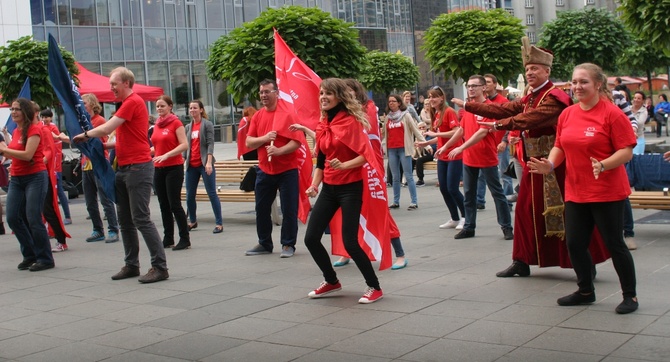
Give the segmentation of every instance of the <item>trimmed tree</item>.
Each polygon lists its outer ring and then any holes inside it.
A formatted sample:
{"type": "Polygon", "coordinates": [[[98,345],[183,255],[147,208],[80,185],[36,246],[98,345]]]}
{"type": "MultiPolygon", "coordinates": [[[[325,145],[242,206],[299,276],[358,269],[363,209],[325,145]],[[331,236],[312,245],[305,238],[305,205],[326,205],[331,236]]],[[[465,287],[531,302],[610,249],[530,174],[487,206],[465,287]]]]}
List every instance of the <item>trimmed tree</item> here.
{"type": "Polygon", "coordinates": [[[367,62],[361,76],[361,83],[369,90],[374,92],[383,93],[386,97],[395,89],[407,89],[414,88],[419,81],[419,74],[418,67],[414,65],[411,59],[399,53],[394,53],[378,51],[371,51],[364,56],[367,62]]]}
{"type": "Polygon", "coordinates": [[[505,82],[523,70],[520,51],[521,39],[524,35],[524,28],[519,20],[500,8],[491,11],[471,10],[439,15],[425,33],[425,43],[422,49],[426,52],[426,57],[430,64],[432,69],[436,71],[443,71],[448,75],[453,75],[454,79],[460,78],[465,79],[474,74],[492,73],[505,82]]]}
{"type": "Polygon", "coordinates": [[[556,19],[544,24],[544,30],[537,45],[551,50],[554,54],[555,67],[552,71],[553,76],[564,79],[571,77],[573,67],[578,64],[587,62],[594,63],[600,66],[606,71],[616,71],[616,61],[630,44],[631,37],[623,22],[615,17],[605,9],[588,9],[584,10],[558,12],[556,19]]]}
{"type": "Polygon", "coordinates": [[[633,33],[638,34],[640,38],[650,42],[653,47],[670,55],[670,2],[666,1],[630,0],[620,0],[620,6],[618,9],[624,22],[633,33]]]}
{"type": "MultiPolygon", "coordinates": [[[[60,103],[52,88],[48,74],[48,43],[43,41],[36,41],[30,36],[25,36],[15,40],[8,41],[6,46],[0,47],[0,103],[10,102],[17,97],[27,76],[31,77],[31,99],[42,107],[54,107],[60,103]]],[[[72,53],[60,47],[61,52],[66,65],[76,84],[79,84],[76,76],[79,72],[72,53]]]]}
{"type": "Polygon", "coordinates": [[[366,49],[358,42],[358,32],[353,27],[353,23],[347,23],[333,17],[328,13],[316,8],[308,8],[297,6],[286,6],[276,9],[269,9],[261,13],[259,17],[233,30],[227,35],[222,36],[211,46],[209,58],[206,62],[208,75],[212,80],[228,80],[228,92],[233,95],[236,103],[246,96],[253,100],[257,99],[258,83],[265,78],[275,79],[273,27],[275,28],[294,53],[322,78],[333,77],[345,78],[358,76],[364,65],[364,56],[366,49]]]}
{"type": "Polygon", "coordinates": [[[632,70],[643,71],[646,73],[647,77],[648,87],[650,91],[650,94],[653,94],[653,90],[651,78],[651,72],[655,69],[665,65],[670,64],[670,56],[648,43],[649,42],[639,38],[633,42],[633,45],[627,48],[619,59],[619,63],[622,67],[626,67],[632,70]]]}

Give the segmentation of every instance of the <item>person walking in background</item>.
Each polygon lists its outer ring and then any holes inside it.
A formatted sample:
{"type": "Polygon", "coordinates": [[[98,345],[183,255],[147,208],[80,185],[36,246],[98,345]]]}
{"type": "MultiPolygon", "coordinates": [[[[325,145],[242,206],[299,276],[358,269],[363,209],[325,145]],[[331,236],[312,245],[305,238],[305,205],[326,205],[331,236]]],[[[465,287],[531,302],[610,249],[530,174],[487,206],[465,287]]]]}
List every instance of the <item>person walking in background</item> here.
{"type": "Polygon", "coordinates": [[[154,146],[154,156],[153,161],[156,169],[154,175],[154,185],[160,207],[164,231],[163,244],[164,249],[172,246],[172,250],[181,250],[189,248],[191,245],[186,215],[180,201],[182,185],[184,178],[184,160],[182,154],[188,147],[185,129],[178,117],[172,112],[173,102],[169,96],[162,94],[155,103],[159,118],[155,124],[151,140],[154,146]],[[175,220],[179,231],[179,242],[174,246],[174,228],[175,220]]]}
{"type": "MultiPolygon", "coordinates": [[[[463,156],[459,154],[450,159],[449,153],[455,148],[463,144],[463,136],[455,136],[460,129],[460,124],[456,112],[446,103],[445,94],[441,87],[435,86],[428,90],[429,110],[431,114],[432,121],[430,130],[424,135],[434,138],[426,143],[437,143],[437,149],[434,156],[437,160],[437,173],[440,192],[450,214],[450,219],[438,227],[442,229],[455,228],[462,231],[465,221],[464,197],[460,191],[459,184],[463,174],[463,156]]],[[[420,147],[424,143],[418,143],[420,147]]]]}
{"type": "Polygon", "coordinates": [[[593,303],[596,299],[592,270],[592,260],[589,251],[593,229],[597,227],[612,257],[612,261],[620,281],[624,299],[615,309],[618,314],[631,313],[638,309],[634,261],[623,239],[623,218],[624,200],[631,194],[624,165],[631,159],[636,137],[626,116],[612,103],[607,86],[607,78],[598,66],[590,63],[584,63],[575,67],[572,78],[572,90],[579,103],[569,107],[560,115],[555,144],[547,158],[531,158],[528,164],[531,173],[547,174],[558,165],[565,162],[566,166],[565,196],[566,206],[566,240],[570,257],[577,277],[578,291],[557,300],[558,305],[567,306],[593,303]],[[592,178],[590,182],[584,182],[588,178],[592,178]]]}
{"type": "MultiPolygon", "coordinates": [[[[104,240],[107,244],[119,241],[119,228],[116,209],[115,205],[106,194],[99,179],[95,175],[93,168],[93,163],[86,157],[83,154],[81,158],[82,182],[86,207],[93,226],[93,232],[85,241],[90,242],[100,241],[104,240]],[[103,221],[100,216],[98,201],[99,196],[108,225],[108,236],[105,240],[103,221]]],[[[100,115],[102,108],[97,98],[94,94],[89,93],[81,96],[85,107],[91,116],[91,123],[94,128],[101,126],[107,121],[100,115]]],[[[108,138],[104,136],[100,138],[104,145],[108,138]]]]}
{"type": "MultiPolygon", "coordinates": [[[[383,139],[386,144],[388,158],[393,180],[393,202],[388,208],[395,209],[400,208],[401,178],[401,167],[408,185],[411,200],[407,210],[416,210],[418,205],[416,186],[412,173],[411,157],[414,151],[414,144],[416,139],[420,142],[425,142],[425,139],[417,127],[417,123],[413,121],[400,95],[393,94],[388,97],[387,120],[383,130],[383,139]]],[[[425,146],[426,152],[432,152],[431,146],[425,146]]]]}
{"type": "Polygon", "coordinates": [[[223,232],[223,224],[220,200],[216,192],[216,172],[214,166],[214,130],[213,125],[207,118],[207,114],[201,101],[194,100],[189,103],[189,113],[193,121],[185,127],[185,132],[188,142],[185,161],[186,167],[185,178],[187,210],[189,221],[188,227],[189,231],[198,227],[196,212],[197,208],[196,197],[197,188],[201,177],[211,204],[215,219],[215,228],[211,231],[215,234],[223,232]]]}
{"type": "Polygon", "coordinates": [[[323,274],[325,281],[317,288],[307,295],[311,298],[320,298],[337,291],[341,290],[341,284],[331,263],[328,252],[321,242],[322,235],[338,209],[342,208],[342,237],[345,248],[364,277],[368,288],[358,302],[365,304],[376,302],[384,296],[371,262],[359,244],[358,235],[364,188],[362,172],[363,165],[374,160],[366,160],[366,155],[373,158],[371,145],[365,133],[371,128],[365,113],[344,81],[336,78],[329,78],[322,81],[320,87],[320,103],[323,117],[317,127],[317,163],[313,178],[312,184],[305,192],[311,197],[315,197],[319,192],[319,187],[323,181],[322,190],[315,204],[310,217],[305,235],[305,244],[315,262],[323,274]]]}
{"type": "Polygon", "coordinates": [[[258,242],[254,247],[246,251],[247,256],[273,253],[271,207],[279,192],[280,201],[283,219],[280,239],[282,247],[281,258],[288,258],[294,256],[298,230],[299,180],[299,167],[297,151],[301,144],[302,139],[297,132],[290,132],[289,126],[296,123],[293,115],[277,107],[278,101],[277,84],[272,80],[266,79],[260,82],[259,89],[260,100],[264,107],[253,116],[246,141],[246,146],[251,149],[258,149],[259,163],[255,187],[256,215],[256,223],[258,242]]]}
{"type": "Polygon", "coordinates": [[[51,131],[54,142],[55,160],[56,184],[58,199],[63,210],[64,217],[63,224],[68,225],[72,223],[70,210],[69,207],[69,200],[62,185],[62,173],[63,155],[62,146],[63,142],[69,143],[70,141],[68,137],[58,129],[58,127],[52,122],[53,116],[53,112],[49,109],[45,109],[40,112],[40,119],[49,130],[51,131]]]}
{"type": "Polygon", "coordinates": [[[250,106],[243,109],[243,116],[238,126],[237,148],[238,148],[237,158],[242,159],[246,161],[251,160],[258,160],[258,154],[256,149],[249,149],[246,145],[246,139],[249,128],[249,123],[254,114],[257,112],[257,109],[252,106],[250,106]]]}
{"type": "Polygon", "coordinates": [[[7,198],[7,220],[9,227],[13,230],[20,245],[23,261],[16,266],[20,270],[40,271],[53,268],[55,265],[47,231],[42,222],[42,216],[48,185],[48,177],[44,160],[43,146],[40,140],[42,136],[41,126],[32,123],[37,111],[30,100],[23,98],[19,98],[11,102],[10,114],[17,127],[12,136],[12,140],[8,146],[0,144],[0,152],[5,157],[12,158],[11,176],[7,198]]]}
{"type": "Polygon", "coordinates": [[[111,119],[103,124],[73,137],[73,142],[84,142],[88,139],[106,136],[116,130],[115,148],[118,167],[115,178],[116,197],[118,214],[125,254],[125,264],[119,272],[111,277],[114,281],[139,276],[140,272],[138,231],[142,234],[150,254],[152,266],[147,273],[137,280],[142,283],[152,283],[168,279],[169,275],[165,253],[157,228],[151,219],[149,203],[151,198],[154,169],[147,134],[149,116],[144,100],[132,90],[135,83],[135,75],[126,67],[116,67],[110,74],[110,84],[115,97],[123,103],[111,119]]]}

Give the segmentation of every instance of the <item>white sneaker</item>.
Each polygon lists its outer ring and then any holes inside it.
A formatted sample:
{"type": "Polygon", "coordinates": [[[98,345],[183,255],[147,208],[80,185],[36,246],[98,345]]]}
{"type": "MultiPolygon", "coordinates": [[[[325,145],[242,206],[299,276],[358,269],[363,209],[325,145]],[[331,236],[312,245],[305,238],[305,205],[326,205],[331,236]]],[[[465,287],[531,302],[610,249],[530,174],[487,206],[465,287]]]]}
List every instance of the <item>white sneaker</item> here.
{"type": "Polygon", "coordinates": [[[439,226],[440,229],[448,229],[455,228],[459,223],[459,221],[451,220],[450,220],[445,223],[440,225],[439,226]]]}
{"type": "Polygon", "coordinates": [[[464,228],[465,220],[464,218],[460,218],[460,219],[457,226],[454,228],[457,230],[462,230],[464,228]]]}

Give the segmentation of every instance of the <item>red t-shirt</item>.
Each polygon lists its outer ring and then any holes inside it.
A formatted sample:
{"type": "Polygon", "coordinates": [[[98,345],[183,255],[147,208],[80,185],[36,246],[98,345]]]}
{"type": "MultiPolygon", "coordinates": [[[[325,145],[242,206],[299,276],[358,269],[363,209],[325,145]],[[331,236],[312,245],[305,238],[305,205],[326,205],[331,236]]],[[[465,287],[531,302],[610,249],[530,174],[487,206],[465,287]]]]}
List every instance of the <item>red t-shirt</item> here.
{"type": "Polygon", "coordinates": [[[359,156],[357,152],[348,147],[341,139],[341,135],[335,134],[330,127],[334,126],[339,129],[345,129],[354,134],[365,134],[364,128],[353,116],[349,115],[344,111],[340,111],[330,123],[324,118],[317,126],[317,143],[319,151],[325,155],[326,161],[323,173],[323,182],[332,185],[342,185],[362,180],[363,179],[360,167],[344,170],[335,170],[330,167],[329,160],[336,158],[342,162],[351,160],[359,156]]]}
{"type": "Polygon", "coordinates": [[[117,111],[115,115],[125,120],[118,128],[116,132],[116,156],[118,165],[123,166],[140,163],[145,163],[151,161],[150,147],[147,135],[149,123],[148,122],[148,112],[145,104],[141,97],[134,92],[123,101],[121,106],[117,111]]]}
{"type": "Polygon", "coordinates": [[[401,117],[401,119],[395,122],[389,119],[388,118],[386,126],[387,130],[387,149],[396,148],[404,148],[404,126],[401,117]]]}
{"type": "MultiPolygon", "coordinates": [[[[182,122],[176,119],[164,127],[159,127],[157,123],[154,127],[154,130],[152,134],[151,141],[154,144],[155,156],[160,156],[170,151],[179,146],[179,143],[176,132],[180,127],[183,127],[182,122]]],[[[155,167],[159,168],[184,164],[184,160],[181,154],[171,157],[160,163],[155,163],[155,167]]]]}
{"type": "MultiPolygon", "coordinates": [[[[55,163],[55,172],[62,172],[62,160],[63,156],[62,147],[62,141],[59,139],[54,139],[55,163]]],[[[54,123],[50,123],[49,125],[45,125],[50,131],[52,133],[56,135],[60,135],[60,131],[54,123]]]]}
{"type": "Polygon", "coordinates": [[[608,100],[602,99],[592,109],[585,111],[577,104],[570,106],[563,111],[559,117],[555,146],[564,150],[566,166],[565,200],[580,203],[618,201],[627,198],[630,193],[630,187],[624,165],[600,173],[598,180],[594,178],[592,165],[590,157],[600,160],[606,159],[619,149],[636,146],[636,136],[630,125],[630,121],[624,113],[618,107],[608,100]]]}
{"type": "MultiPolygon", "coordinates": [[[[44,162],[44,146],[42,142],[39,142],[39,144],[31,160],[32,161],[24,161],[17,158],[13,158],[11,167],[10,168],[11,176],[21,176],[33,174],[46,169],[46,165],[44,162]]],[[[26,146],[22,143],[22,135],[21,128],[17,127],[13,133],[12,139],[8,147],[9,149],[24,151],[26,146]]],[[[41,139],[42,135],[41,130],[43,126],[40,124],[32,124],[28,129],[28,135],[27,139],[33,136],[37,136],[41,139]]]]}
{"type": "Polygon", "coordinates": [[[191,138],[191,148],[189,164],[190,167],[199,167],[203,166],[202,161],[200,149],[200,129],[203,122],[192,122],[191,127],[191,134],[189,135],[191,138]]]}
{"type": "MultiPolygon", "coordinates": [[[[475,144],[463,151],[463,160],[464,164],[470,167],[482,168],[498,166],[497,144],[494,132],[488,132],[484,138],[475,144]]],[[[464,130],[464,138],[468,140],[480,129],[484,129],[489,130],[493,128],[485,126],[481,126],[476,122],[481,121],[491,122],[492,120],[464,111],[461,120],[461,124],[464,130]]],[[[491,103],[488,99],[483,103],[491,103]]]]}
{"type": "MultiPolygon", "coordinates": [[[[288,130],[290,124],[297,123],[291,115],[278,109],[271,111],[263,108],[253,115],[249,127],[248,136],[253,137],[261,137],[272,131],[277,131],[277,136],[274,142],[274,146],[278,148],[283,146],[294,140],[298,142],[301,141],[288,130]]],[[[271,145],[267,143],[258,147],[259,165],[260,169],[267,174],[276,175],[292,169],[299,168],[297,151],[287,154],[272,157],[272,161],[268,161],[267,151],[265,147],[271,145]]]]}
{"type": "MultiPolygon", "coordinates": [[[[448,108],[439,126],[433,128],[434,131],[439,133],[448,132],[457,127],[461,127],[456,112],[452,108],[448,108]]],[[[461,138],[447,150],[439,155],[439,160],[448,162],[456,160],[463,160],[463,155],[460,154],[452,160],[447,156],[453,149],[463,144],[463,139],[461,138]]],[[[438,149],[448,142],[450,138],[437,137],[437,147],[438,149]]],[[[442,117],[439,112],[436,112],[435,118],[432,124],[436,126],[442,117]]]]}

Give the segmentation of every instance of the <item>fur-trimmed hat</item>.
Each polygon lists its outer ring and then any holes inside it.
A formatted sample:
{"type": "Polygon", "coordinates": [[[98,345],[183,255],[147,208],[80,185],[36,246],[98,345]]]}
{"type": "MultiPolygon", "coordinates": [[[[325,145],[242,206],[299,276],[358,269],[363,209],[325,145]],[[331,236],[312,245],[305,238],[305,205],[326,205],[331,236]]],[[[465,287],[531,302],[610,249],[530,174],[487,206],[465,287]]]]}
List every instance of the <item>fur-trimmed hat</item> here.
{"type": "Polygon", "coordinates": [[[553,62],[553,53],[547,49],[539,48],[535,46],[530,44],[529,38],[524,36],[521,40],[522,40],[522,45],[521,50],[523,63],[524,67],[528,64],[541,64],[546,66],[551,67],[553,62]]]}

